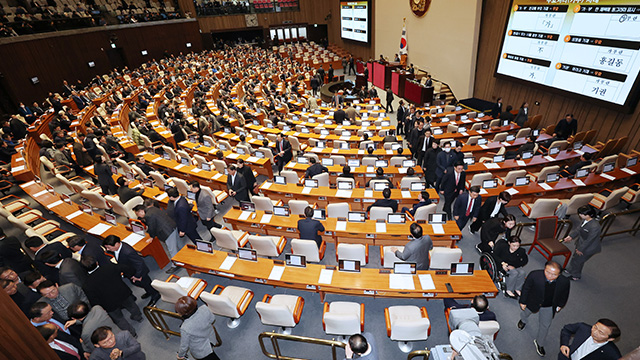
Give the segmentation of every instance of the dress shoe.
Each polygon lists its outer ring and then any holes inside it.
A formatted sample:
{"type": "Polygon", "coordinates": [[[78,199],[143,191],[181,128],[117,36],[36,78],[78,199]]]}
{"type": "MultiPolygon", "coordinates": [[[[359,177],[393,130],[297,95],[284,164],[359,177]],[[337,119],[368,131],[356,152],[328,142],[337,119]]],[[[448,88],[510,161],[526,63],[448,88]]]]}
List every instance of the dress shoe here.
{"type": "Polygon", "coordinates": [[[509,293],[505,291],[504,295],[509,298],[514,299],[518,299],[518,297],[515,293],[511,294],[509,294],[509,293]]]}
{"type": "Polygon", "coordinates": [[[538,344],[536,339],[534,339],[534,344],[536,347],[536,352],[537,352],[539,356],[544,357],[546,354],[544,347],[543,347],[538,344]]]}
{"type": "Polygon", "coordinates": [[[144,318],[140,315],[136,317],[132,315],[131,317],[130,315],[130,319],[135,321],[137,322],[141,322],[143,319],[144,318]]]}
{"type": "Polygon", "coordinates": [[[152,295],[150,293],[146,293],[142,295],[141,298],[144,299],[148,298],[152,295]]]}
{"type": "Polygon", "coordinates": [[[160,294],[159,294],[152,296],[152,297],[150,301],[147,305],[148,306],[153,306],[159,301],[161,297],[160,294]]]}
{"type": "Polygon", "coordinates": [[[525,324],[522,320],[519,320],[518,324],[517,322],[517,326],[519,330],[523,330],[525,328],[526,324],[526,322],[525,324]]]}

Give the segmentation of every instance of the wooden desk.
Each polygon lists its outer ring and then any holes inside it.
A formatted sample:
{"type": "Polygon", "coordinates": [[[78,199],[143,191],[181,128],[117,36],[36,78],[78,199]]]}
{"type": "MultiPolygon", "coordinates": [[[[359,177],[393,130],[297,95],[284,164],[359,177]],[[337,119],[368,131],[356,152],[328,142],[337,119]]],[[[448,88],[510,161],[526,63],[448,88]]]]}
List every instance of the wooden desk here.
{"type": "Polygon", "coordinates": [[[159,167],[168,170],[169,174],[187,180],[191,179],[198,180],[201,184],[216,190],[227,190],[226,184],[227,176],[214,171],[208,171],[202,170],[195,166],[191,165],[183,165],[173,160],[167,160],[156,154],[151,154],[146,152],[142,152],[145,160],[150,166],[158,168],[159,167]]]}
{"type": "MultiPolygon", "coordinates": [[[[351,172],[354,176],[356,181],[360,182],[360,186],[364,187],[368,181],[376,176],[376,166],[369,167],[365,166],[361,166],[356,168],[352,167],[351,172]]],[[[389,166],[384,168],[384,174],[393,182],[395,187],[400,182],[402,178],[407,176],[406,173],[408,168],[396,167],[389,166]]],[[[295,162],[293,160],[285,165],[285,169],[295,171],[299,177],[303,177],[310,164],[302,164],[295,162]]],[[[334,183],[337,178],[342,172],[342,166],[335,165],[327,167],[330,175],[330,182],[334,183]]],[[[423,177],[423,171],[421,166],[413,167],[416,176],[423,177]]]]}
{"type": "MultiPolygon", "coordinates": [[[[516,150],[528,140],[525,138],[518,138],[513,141],[509,142],[496,142],[490,141],[485,145],[464,145],[461,152],[472,152],[474,156],[478,159],[481,157],[487,156],[489,152],[497,152],[500,148],[505,147],[507,151],[512,150],[516,150]]],[[[537,139],[536,143],[542,143],[550,139],[552,137],[547,134],[540,134],[537,139]]]]}
{"type": "MultiPolygon", "coordinates": [[[[433,135],[433,137],[440,140],[445,139],[450,139],[454,141],[460,141],[465,142],[469,137],[473,136],[477,136],[488,137],[489,135],[493,135],[504,132],[514,132],[521,127],[517,125],[512,123],[508,126],[492,128],[484,130],[469,130],[465,132],[459,132],[451,133],[445,132],[441,134],[437,135],[433,135]]],[[[433,132],[434,127],[431,127],[433,132]]],[[[442,129],[446,131],[446,128],[442,129]]]]}
{"type": "Polygon", "coordinates": [[[28,181],[34,177],[31,171],[30,171],[26,162],[20,151],[17,153],[12,155],[11,161],[10,168],[11,173],[15,180],[22,182],[28,181]]]}
{"type": "Polygon", "coordinates": [[[185,267],[190,274],[200,272],[250,282],[286,288],[310,291],[320,294],[320,300],[324,302],[325,294],[335,294],[376,297],[441,299],[446,298],[471,298],[475,296],[484,294],[488,297],[496,297],[498,290],[484,269],[477,271],[471,276],[436,275],[434,271],[418,271],[418,274],[430,274],[436,289],[423,290],[417,275],[413,276],[415,290],[395,289],[390,288],[389,274],[381,274],[378,269],[362,268],[360,273],[333,271],[332,279],[330,284],[319,283],[320,272],[326,266],[317,264],[308,264],[306,268],[286,267],[280,280],[270,280],[269,276],[274,266],[273,260],[260,258],[255,262],[237,259],[230,270],[222,270],[221,265],[228,255],[226,252],[216,251],[212,254],[201,252],[184,247],[172,260],[176,266],[185,267]],[[454,293],[448,292],[445,283],[450,283],[454,293]]]}
{"type": "MultiPolygon", "coordinates": [[[[273,170],[269,158],[259,158],[248,154],[242,155],[235,153],[230,150],[227,150],[223,152],[225,158],[232,161],[237,161],[238,159],[242,159],[249,165],[259,174],[265,175],[269,178],[273,178],[273,170]]],[[[197,143],[193,143],[187,140],[180,143],[179,144],[181,148],[189,152],[203,156],[208,160],[214,159],[214,155],[219,150],[216,148],[210,147],[197,143]]]]}
{"type": "MultiPolygon", "coordinates": [[[[340,155],[344,156],[348,159],[361,159],[369,154],[363,149],[351,148],[347,149],[331,148],[327,147],[323,148],[311,147],[307,147],[304,152],[310,152],[319,155],[321,159],[323,156],[328,158],[332,155],[340,155]]],[[[412,157],[411,150],[407,148],[403,148],[403,151],[401,155],[398,155],[397,151],[380,149],[375,149],[372,155],[376,157],[381,158],[388,160],[392,157],[396,156],[400,156],[407,157],[408,160],[412,157]]]]}

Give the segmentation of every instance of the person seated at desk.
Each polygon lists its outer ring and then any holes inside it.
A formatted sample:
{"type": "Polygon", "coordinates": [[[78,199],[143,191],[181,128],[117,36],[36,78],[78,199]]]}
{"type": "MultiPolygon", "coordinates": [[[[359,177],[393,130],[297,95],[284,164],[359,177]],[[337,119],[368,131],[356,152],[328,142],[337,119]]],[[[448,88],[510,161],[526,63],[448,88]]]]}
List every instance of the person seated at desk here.
{"type": "Polygon", "coordinates": [[[395,131],[392,129],[390,129],[387,133],[387,134],[383,139],[383,143],[394,143],[398,141],[396,136],[395,135],[395,131]]]}
{"type": "Polygon", "coordinates": [[[424,85],[426,87],[433,87],[433,81],[431,75],[427,75],[427,79],[424,85]]]}
{"type": "Polygon", "coordinates": [[[370,99],[378,98],[378,94],[376,88],[372,86],[369,90],[369,91],[368,95],[370,99]]]}
{"type": "Polygon", "coordinates": [[[510,236],[507,241],[501,240],[497,241],[493,252],[493,256],[497,266],[506,274],[505,282],[506,282],[505,296],[516,300],[521,294],[520,290],[524,283],[526,273],[523,268],[528,262],[528,256],[525,249],[521,248],[521,239],[517,236],[510,236]]]}
{"type": "Polygon", "coordinates": [[[321,234],[325,231],[323,224],[319,221],[313,218],[314,210],[311,206],[307,206],[304,211],[305,218],[298,220],[297,226],[299,233],[300,239],[311,240],[315,241],[319,248],[322,242],[322,238],[321,234]]]}
{"type": "Polygon", "coordinates": [[[129,187],[131,181],[126,179],[123,175],[117,179],[118,188],[117,193],[122,204],[124,204],[135,197],[140,196],[144,193],[144,188],[135,189],[129,187]]]}
{"type": "Polygon", "coordinates": [[[153,168],[147,164],[143,155],[138,155],[136,158],[136,162],[133,164],[138,167],[148,176],[151,171],[154,171],[154,168],[153,168]]]}
{"type": "MultiPolygon", "coordinates": [[[[367,180],[366,187],[369,187],[372,180],[385,180],[389,183],[389,187],[393,189],[395,187],[394,186],[391,180],[384,175],[384,171],[383,168],[379,167],[376,170],[376,176],[368,181],[367,180]]],[[[373,152],[373,148],[371,147],[367,150],[371,149],[371,153],[373,152]]]]}
{"type": "Polygon", "coordinates": [[[592,164],[591,160],[592,154],[590,153],[584,153],[580,156],[580,160],[576,163],[572,165],[565,165],[561,172],[560,171],[560,176],[565,177],[573,177],[579,169],[592,164]]]}
{"type": "Polygon", "coordinates": [[[428,270],[430,263],[429,252],[433,247],[433,243],[431,239],[428,235],[423,235],[423,230],[421,226],[415,222],[410,225],[410,232],[413,239],[405,245],[403,251],[401,251],[396,247],[391,247],[390,250],[400,259],[407,262],[416,262],[416,270],[428,270]]]}
{"type": "Polygon", "coordinates": [[[338,176],[341,177],[346,178],[350,178],[355,179],[354,175],[351,173],[351,169],[349,165],[344,165],[342,169],[342,173],[338,176]]]}
{"type": "Polygon", "coordinates": [[[490,321],[497,320],[495,313],[489,310],[488,298],[484,295],[475,295],[470,304],[459,304],[455,299],[445,298],[443,301],[445,309],[456,309],[473,308],[477,313],[479,317],[480,321],[490,321]]]}
{"type": "Polygon", "coordinates": [[[505,238],[509,238],[511,229],[513,229],[516,223],[515,215],[509,214],[501,218],[497,217],[491,218],[482,225],[481,232],[481,243],[475,246],[479,252],[493,253],[495,244],[499,235],[503,233],[505,234],[505,238]]]}
{"type": "Polygon", "coordinates": [[[387,207],[392,209],[394,213],[397,212],[398,206],[398,201],[394,199],[390,199],[391,193],[391,192],[390,188],[385,188],[382,192],[384,198],[376,200],[373,204],[367,207],[367,212],[369,212],[372,207],[387,207]]]}
{"type": "Polygon", "coordinates": [[[415,216],[415,211],[416,213],[417,209],[423,206],[429,205],[433,202],[430,198],[429,193],[425,190],[424,190],[419,193],[418,198],[418,203],[414,204],[411,209],[404,207],[402,208],[402,212],[408,212],[411,216],[415,216]]]}
{"type": "Polygon", "coordinates": [[[363,360],[379,360],[378,351],[376,348],[373,335],[370,333],[366,332],[361,334],[355,334],[349,337],[348,342],[345,348],[345,359],[349,359],[356,358],[363,360]]]}
{"type": "Polygon", "coordinates": [[[306,169],[305,176],[306,179],[310,179],[314,177],[312,176],[318,175],[322,173],[328,172],[328,168],[323,165],[319,163],[317,163],[317,161],[314,157],[310,157],[309,161],[311,165],[306,169]]]}
{"type": "Polygon", "coordinates": [[[513,150],[505,152],[505,159],[515,159],[519,160],[522,158],[522,154],[526,152],[530,152],[533,154],[536,146],[536,142],[537,138],[531,134],[527,139],[527,142],[519,147],[518,150],[514,151],[513,150]]]}

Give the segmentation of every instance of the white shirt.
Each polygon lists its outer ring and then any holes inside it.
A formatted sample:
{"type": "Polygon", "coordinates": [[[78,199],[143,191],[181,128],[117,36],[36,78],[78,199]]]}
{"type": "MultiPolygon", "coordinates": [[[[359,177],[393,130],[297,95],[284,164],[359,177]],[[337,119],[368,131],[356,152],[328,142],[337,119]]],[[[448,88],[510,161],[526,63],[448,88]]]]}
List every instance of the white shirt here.
{"type": "Polygon", "coordinates": [[[121,242],[119,249],[114,252],[115,259],[118,260],[119,260],[119,254],[122,249],[123,246],[121,242]]]}
{"type": "Polygon", "coordinates": [[[494,208],[491,213],[490,216],[490,218],[495,217],[498,213],[501,206],[501,203],[499,199],[497,199],[494,208]]]}
{"type": "Polygon", "coordinates": [[[580,360],[594,351],[605,345],[608,341],[601,343],[596,343],[591,336],[586,340],[585,340],[581,346],[571,355],[571,360],[580,360]]]}

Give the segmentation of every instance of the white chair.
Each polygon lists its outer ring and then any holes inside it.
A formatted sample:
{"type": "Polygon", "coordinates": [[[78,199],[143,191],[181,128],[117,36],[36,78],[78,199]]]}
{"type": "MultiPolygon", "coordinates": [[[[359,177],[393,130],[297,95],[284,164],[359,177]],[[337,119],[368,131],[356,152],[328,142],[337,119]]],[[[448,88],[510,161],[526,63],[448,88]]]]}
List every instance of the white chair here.
{"type": "Polygon", "coordinates": [[[256,303],[256,311],[257,311],[261,321],[265,325],[270,325],[281,326],[283,334],[291,334],[291,327],[295,327],[300,320],[304,305],[304,299],[298,296],[281,294],[270,296],[272,295],[266,294],[265,295],[261,302],[256,303]]]}
{"type": "Polygon", "coordinates": [[[341,155],[331,155],[330,158],[333,159],[334,165],[343,166],[347,164],[347,162],[345,156],[341,155]]]}
{"type": "Polygon", "coordinates": [[[386,180],[376,179],[371,179],[369,183],[368,189],[374,189],[376,183],[388,184],[390,183],[386,180]]]}
{"type": "Polygon", "coordinates": [[[479,321],[479,322],[478,326],[482,335],[485,336],[495,339],[496,336],[500,329],[500,325],[497,321],[493,320],[490,320],[486,321],[479,321]]]}
{"type": "Polygon", "coordinates": [[[553,165],[555,166],[547,166],[541,169],[541,171],[537,173],[529,173],[529,175],[533,177],[538,182],[545,182],[546,180],[546,176],[549,174],[553,173],[557,173],[560,171],[560,167],[557,165],[553,165]]]}
{"type": "Polygon", "coordinates": [[[603,211],[609,209],[618,205],[622,196],[626,194],[629,189],[627,186],[611,191],[610,191],[609,195],[605,196],[599,193],[595,194],[593,199],[591,200],[590,205],[594,206],[595,208],[603,211]]]}
{"type": "Polygon", "coordinates": [[[165,179],[163,175],[156,171],[150,171],[149,174],[153,180],[155,184],[155,186],[159,188],[163,191],[164,191],[165,187],[165,185],[169,185],[174,186],[170,182],[165,179]]]}
{"type": "Polygon", "coordinates": [[[236,252],[240,248],[245,247],[248,241],[248,233],[243,231],[235,230],[219,229],[214,227],[210,229],[212,236],[216,239],[216,243],[220,248],[230,250],[236,252]]]}
{"type": "Polygon", "coordinates": [[[118,158],[115,160],[118,165],[119,166],[127,173],[134,173],[134,171],[128,163],[123,160],[119,158],[118,158]]]}
{"type": "Polygon", "coordinates": [[[224,161],[216,159],[214,159],[213,158],[212,163],[215,169],[218,173],[223,174],[225,173],[226,165],[226,164],[224,161]]]}
{"type": "Polygon", "coordinates": [[[286,244],[286,239],[282,236],[283,237],[274,236],[270,236],[248,235],[248,241],[252,248],[256,250],[257,254],[261,256],[272,257],[278,257],[282,252],[286,244]]]}
{"type": "Polygon", "coordinates": [[[189,165],[193,164],[194,162],[190,155],[184,150],[178,150],[178,152],[177,152],[180,158],[181,163],[182,161],[182,159],[186,159],[189,165]]]}
{"type": "Polygon", "coordinates": [[[137,218],[134,211],[132,210],[135,206],[143,204],[144,200],[141,196],[137,196],[129,200],[126,204],[122,204],[122,203],[118,197],[107,195],[105,195],[104,198],[114,212],[119,215],[128,218],[135,219],[137,218]]]}
{"type": "Polygon", "coordinates": [[[109,209],[110,207],[104,197],[99,193],[95,191],[83,191],[80,193],[81,197],[82,197],[88,200],[93,208],[102,209],[109,209]]]}
{"type": "Polygon", "coordinates": [[[444,269],[449,270],[451,267],[451,263],[459,263],[462,259],[462,250],[458,248],[434,247],[430,252],[430,269],[444,269]]]}
{"type": "Polygon", "coordinates": [[[327,334],[344,336],[348,336],[359,333],[364,332],[365,309],[364,304],[359,304],[354,302],[334,301],[333,303],[325,302],[323,309],[323,329],[327,334]]]}
{"type": "Polygon", "coordinates": [[[269,211],[273,212],[273,207],[278,205],[281,202],[278,200],[271,200],[270,198],[263,196],[252,196],[252,201],[255,205],[255,209],[258,211],[269,211]]]}
{"type": "Polygon", "coordinates": [[[240,323],[240,317],[245,313],[255,294],[250,290],[245,288],[234,286],[229,286],[225,287],[220,285],[216,285],[210,293],[204,292],[200,293],[200,298],[208,307],[213,314],[229,318],[226,325],[230,328],[236,328],[240,323]],[[222,290],[219,294],[215,294],[218,289],[222,290]]]}
{"type": "MultiPolygon", "coordinates": [[[[405,262],[398,258],[395,254],[395,252],[391,251],[391,246],[380,246],[381,252],[381,263],[382,267],[387,268],[394,268],[394,263],[399,262],[405,262]]],[[[396,247],[400,252],[404,251],[404,246],[398,246],[396,247]]]]}
{"type": "Polygon", "coordinates": [[[375,166],[375,163],[378,159],[376,157],[368,156],[364,156],[362,160],[362,166],[375,166]]]}
{"type": "Polygon", "coordinates": [[[567,207],[565,214],[568,215],[572,215],[577,214],[577,210],[581,207],[588,204],[594,198],[594,194],[587,193],[589,194],[577,194],[573,196],[569,199],[561,199],[560,201],[562,205],[566,205],[567,207]]]}
{"type": "Polygon", "coordinates": [[[417,209],[413,217],[415,221],[421,220],[428,221],[428,215],[436,212],[437,208],[437,204],[429,204],[431,205],[422,206],[417,209]]]}
{"type": "Polygon", "coordinates": [[[407,158],[403,156],[394,156],[390,159],[389,166],[392,167],[401,167],[402,165],[404,160],[407,160],[407,158]]]}
{"type": "Polygon", "coordinates": [[[284,177],[285,177],[286,181],[289,185],[289,183],[295,184],[299,183],[299,177],[295,171],[289,170],[284,170],[279,174],[284,177]]]}
{"type": "Polygon", "coordinates": [[[382,220],[386,221],[387,217],[388,214],[393,213],[393,209],[389,207],[381,207],[375,206],[370,208],[369,215],[369,219],[372,220],[382,220]]]}
{"type": "Polygon", "coordinates": [[[400,189],[410,189],[411,185],[411,183],[416,182],[424,182],[417,176],[406,176],[402,178],[400,182],[400,189]]]}
{"type": "Polygon", "coordinates": [[[337,260],[355,260],[359,261],[361,266],[365,266],[368,262],[368,246],[361,244],[354,244],[340,243],[337,247],[336,252],[336,256],[337,260]]]}
{"type": "Polygon", "coordinates": [[[176,177],[172,177],[170,180],[174,185],[178,191],[180,195],[184,196],[185,198],[187,195],[189,190],[189,186],[185,180],[181,178],[176,177]]]}
{"type": "Polygon", "coordinates": [[[10,202],[8,201],[0,204],[3,207],[9,212],[13,214],[21,211],[25,208],[29,208],[29,202],[26,200],[18,197],[14,195],[9,195],[5,197],[4,197],[0,200],[11,199],[16,199],[10,202]]]}
{"type": "Polygon", "coordinates": [[[349,203],[336,203],[334,204],[328,204],[326,208],[326,216],[332,218],[347,218],[348,216],[348,212],[350,211],[350,207],[349,203]]]}
{"type": "Polygon", "coordinates": [[[151,286],[159,292],[161,296],[161,300],[170,303],[175,303],[181,296],[189,296],[197,300],[202,292],[203,292],[207,285],[206,281],[197,278],[189,277],[179,277],[175,275],[171,275],[167,280],[163,281],[156,279],[151,282],[151,286]],[[178,281],[170,281],[175,279],[178,281]]]}
{"type": "Polygon", "coordinates": [[[293,215],[304,215],[304,211],[309,205],[309,203],[305,200],[289,200],[288,204],[290,209],[290,213],[293,215]]]}
{"type": "Polygon", "coordinates": [[[560,199],[550,199],[538,198],[533,204],[524,202],[524,201],[520,203],[519,207],[525,216],[531,219],[536,219],[540,217],[554,216],[556,210],[560,203],[560,199]]]}
{"type": "Polygon", "coordinates": [[[133,164],[132,163],[131,167],[135,174],[141,179],[145,179],[148,177],[137,165],[133,164]]]}
{"type": "Polygon", "coordinates": [[[319,249],[316,242],[312,240],[298,239],[291,239],[291,248],[292,254],[297,255],[301,255],[305,256],[307,262],[320,262],[323,258],[325,253],[326,247],[326,243],[323,239],[319,249]]]}
{"type": "Polygon", "coordinates": [[[170,146],[163,145],[162,148],[164,152],[164,154],[168,154],[171,160],[176,161],[177,161],[177,155],[173,148],[169,147],[170,146]]]}
{"type": "Polygon", "coordinates": [[[328,187],[330,186],[329,181],[330,180],[329,173],[322,173],[313,176],[312,179],[314,179],[318,181],[318,186],[324,187],[328,187]]]}
{"type": "Polygon", "coordinates": [[[197,154],[194,154],[194,158],[198,167],[201,168],[203,167],[203,164],[208,164],[208,162],[205,157],[202,156],[197,154]]]}
{"type": "Polygon", "coordinates": [[[513,170],[508,172],[506,176],[502,179],[501,183],[504,185],[510,186],[514,184],[517,177],[523,177],[527,175],[527,171],[523,169],[520,170],[513,170]]]}
{"type": "Polygon", "coordinates": [[[521,128],[516,134],[516,138],[525,138],[529,136],[531,132],[531,128],[527,127],[525,128],[521,128]]]}
{"type": "Polygon", "coordinates": [[[483,183],[484,180],[488,180],[492,179],[493,174],[489,172],[485,173],[478,173],[474,174],[471,180],[467,182],[467,187],[469,188],[473,186],[478,186],[482,187],[483,183]]]}
{"type": "Polygon", "coordinates": [[[387,333],[391,340],[399,341],[398,345],[401,351],[408,353],[413,348],[409,341],[420,341],[427,340],[430,334],[431,327],[427,312],[425,307],[419,308],[410,304],[409,306],[392,306],[385,309],[385,318],[387,333]]]}
{"type": "Polygon", "coordinates": [[[494,142],[502,142],[506,141],[506,138],[508,134],[507,132],[502,132],[497,134],[496,134],[492,140],[494,142]]]}

